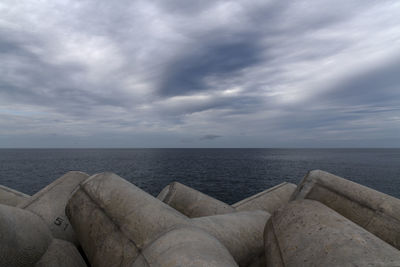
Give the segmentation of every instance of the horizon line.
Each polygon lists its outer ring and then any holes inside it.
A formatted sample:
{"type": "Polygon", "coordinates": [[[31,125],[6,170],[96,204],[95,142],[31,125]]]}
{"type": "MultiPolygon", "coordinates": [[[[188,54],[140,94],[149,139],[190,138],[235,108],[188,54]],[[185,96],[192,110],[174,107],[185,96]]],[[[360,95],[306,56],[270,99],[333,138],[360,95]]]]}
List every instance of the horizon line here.
{"type": "Polygon", "coordinates": [[[400,149],[400,147],[0,147],[0,151],[2,149],[400,149]]]}

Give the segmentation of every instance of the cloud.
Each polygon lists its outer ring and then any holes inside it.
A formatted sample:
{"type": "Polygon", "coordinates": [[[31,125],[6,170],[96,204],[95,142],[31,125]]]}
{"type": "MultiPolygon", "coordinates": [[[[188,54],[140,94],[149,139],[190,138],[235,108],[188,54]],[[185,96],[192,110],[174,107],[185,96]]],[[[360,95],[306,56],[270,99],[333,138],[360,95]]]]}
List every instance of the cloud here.
{"type": "Polygon", "coordinates": [[[22,143],[27,147],[31,143],[46,146],[46,138],[36,141],[39,136],[47,136],[52,145],[63,142],[66,146],[88,142],[93,146],[149,146],[156,143],[160,146],[203,146],[210,139],[215,146],[275,146],[349,145],[356,143],[388,146],[387,140],[393,140],[395,146],[400,146],[398,136],[400,116],[399,103],[400,31],[400,5],[393,1],[338,0],[333,4],[328,0],[296,1],[207,1],[184,3],[175,0],[159,1],[63,1],[19,2],[7,0],[0,4],[0,127],[0,146],[22,143]],[[213,135],[203,135],[213,129],[213,135]]]}
{"type": "Polygon", "coordinates": [[[393,58],[386,62],[372,66],[371,66],[366,70],[356,73],[332,86],[324,95],[324,97],[333,101],[338,101],[355,105],[368,104],[389,108],[389,107],[396,108],[400,102],[400,78],[399,74],[400,66],[400,53],[398,58],[393,58]]]}
{"type": "Polygon", "coordinates": [[[209,135],[205,135],[200,138],[200,140],[212,140],[222,137],[219,135],[207,134],[209,135]]]}
{"type": "Polygon", "coordinates": [[[260,48],[257,47],[257,40],[254,39],[250,40],[244,40],[236,42],[231,40],[228,42],[219,40],[219,43],[202,43],[203,47],[195,48],[187,54],[179,55],[177,59],[170,63],[170,68],[167,69],[159,89],[161,95],[169,96],[189,94],[197,91],[210,90],[214,89],[213,83],[207,84],[207,79],[226,79],[233,75],[238,75],[240,71],[261,61],[260,48]]]}

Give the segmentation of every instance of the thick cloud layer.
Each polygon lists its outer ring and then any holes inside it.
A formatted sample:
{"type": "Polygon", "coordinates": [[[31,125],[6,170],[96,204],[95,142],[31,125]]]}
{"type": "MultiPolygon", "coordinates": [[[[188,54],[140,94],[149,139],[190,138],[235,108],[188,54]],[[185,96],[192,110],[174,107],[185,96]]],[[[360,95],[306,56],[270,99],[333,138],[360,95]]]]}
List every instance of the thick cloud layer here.
{"type": "Polygon", "coordinates": [[[323,0],[291,1],[181,1],[171,0],[149,1],[26,1],[2,0],[0,6],[0,147],[316,147],[400,147],[400,3],[396,1],[349,0],[327,1],[323,0]]]}

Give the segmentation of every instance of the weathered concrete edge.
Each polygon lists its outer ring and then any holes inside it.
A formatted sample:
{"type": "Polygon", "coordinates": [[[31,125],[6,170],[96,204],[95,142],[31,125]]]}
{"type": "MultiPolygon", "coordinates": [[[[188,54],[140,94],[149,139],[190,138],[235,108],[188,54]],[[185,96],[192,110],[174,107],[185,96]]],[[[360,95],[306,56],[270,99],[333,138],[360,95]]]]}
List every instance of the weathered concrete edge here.
{"type": "Polygon", "coordinates": [[[49,191],[56,186],[62,182],[63,182],[62,177],[71,173],[77,173],[85,175],[88,177],[89,177],[89,175],[83,172],[79,171],[70,171],[55,180],[42,189],[32,196],[25,202],[18,205],[18,207],[24,209],[32,204],[38,200],[38,199],[49,191]]]}
{"type": "Polygon", "coordinates": [[[31,196],[29,195],[24,193],[11,188],[3,185],[0,185],[0,190],[1,190],[12,193],[13,194],[20,197],[24,198],[28,198],[31,196]]]}
{"type": "MultiPolygon", "coordinates": [[[[259,197],[260,196],[275,190],[287,184],[291,184],[293,183],[283,182],[279,184],[269,188],[265,190],[251,196],[242,200],[231,205],[234,209],[235,208],[253,200],[259,197]]],[[[292,185],[296,186],[295,184],[292,185]]]]}

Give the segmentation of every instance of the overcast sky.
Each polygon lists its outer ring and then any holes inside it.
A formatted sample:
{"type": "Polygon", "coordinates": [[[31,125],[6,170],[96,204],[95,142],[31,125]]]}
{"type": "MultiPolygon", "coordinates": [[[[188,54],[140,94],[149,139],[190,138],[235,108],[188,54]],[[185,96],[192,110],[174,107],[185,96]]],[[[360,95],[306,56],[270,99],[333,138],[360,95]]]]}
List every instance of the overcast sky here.
{"type": "Polygon", "coordinates": [[[73,1],[30,1],[0,0],[0,147],[400,147],[400,1],[342,0],[318,0],[296,1],[277,0],[195,1],[162,0],[154,1],[105,1],[93,0],[73,1]]]}

